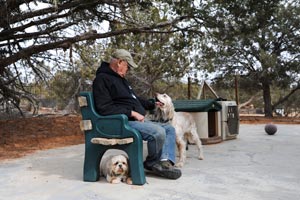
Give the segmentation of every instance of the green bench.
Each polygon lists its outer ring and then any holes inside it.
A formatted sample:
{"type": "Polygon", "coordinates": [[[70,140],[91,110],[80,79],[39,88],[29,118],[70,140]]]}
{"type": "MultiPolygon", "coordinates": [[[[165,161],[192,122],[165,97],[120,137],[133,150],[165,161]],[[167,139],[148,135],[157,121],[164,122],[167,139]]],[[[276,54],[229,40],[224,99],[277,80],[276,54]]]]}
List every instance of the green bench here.
{"type": "Polygon", "coordinates": [[[99,167],[100,162],[105,152],[110,149],[117,149],[122,150],[128,154],[130,169],[132,181],[134,185],[142,185],[146,182],[143,164],[143,141],[138,131],[128,126],[128,119],[126,115],[122,114],[116,115],[102,116],[97,113],[95,109],[93,96],[92,92],[81,92],[78,98],[80,107],[81,107],[82,120],[80,124],[81,129],[85,134],[85,154],[84,159],[83,180],[91,182],[98,181],[100,176],[99,167]]]}

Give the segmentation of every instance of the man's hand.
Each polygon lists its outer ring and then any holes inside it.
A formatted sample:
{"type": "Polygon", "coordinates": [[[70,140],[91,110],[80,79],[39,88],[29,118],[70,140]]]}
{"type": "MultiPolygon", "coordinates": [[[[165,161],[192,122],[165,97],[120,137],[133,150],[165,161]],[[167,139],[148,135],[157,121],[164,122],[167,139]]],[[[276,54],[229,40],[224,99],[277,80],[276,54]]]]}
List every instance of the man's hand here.
{"type": "Polygon", "coordinates": [[[137,120],[137,121],[144,122],[145,117],[139,113],[134,111],[131,111],[131,116],[137,120]]]}

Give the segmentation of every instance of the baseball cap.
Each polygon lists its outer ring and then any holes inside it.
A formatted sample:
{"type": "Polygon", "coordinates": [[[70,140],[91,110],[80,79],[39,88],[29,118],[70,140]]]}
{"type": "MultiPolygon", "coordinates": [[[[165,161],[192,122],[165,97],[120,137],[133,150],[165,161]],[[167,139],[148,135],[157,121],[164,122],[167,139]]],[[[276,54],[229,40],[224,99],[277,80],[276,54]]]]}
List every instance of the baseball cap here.
{"type": "Polygon", "coordinates": [[[118,49],[114,51],[112,55],[113,58],[121,59],[127,61],[130,67],[135,68],[137,68],[138,67],[133,60],[132,56],[131,55],[127,50],[123,49],[118,49]]]}

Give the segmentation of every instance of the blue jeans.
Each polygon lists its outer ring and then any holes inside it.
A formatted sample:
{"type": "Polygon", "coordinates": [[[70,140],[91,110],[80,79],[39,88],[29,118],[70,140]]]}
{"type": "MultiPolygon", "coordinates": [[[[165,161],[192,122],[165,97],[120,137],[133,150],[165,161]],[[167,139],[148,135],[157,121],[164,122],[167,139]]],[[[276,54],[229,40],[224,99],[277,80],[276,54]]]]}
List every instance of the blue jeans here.
{"type": "Polygon", "coordinates": [[[145,163],[148,167],[152,166],[160,160],[164,160],[166,159],[170,161],[174,164],[175,163],[176,139],[175,130],[173,126],[167,123],[160,123],[149,121],[142,122],[136,121],[129,121],[129,126],[139,131],[141,135],[143,140],[147,141],[148,154],[145,163]]]}

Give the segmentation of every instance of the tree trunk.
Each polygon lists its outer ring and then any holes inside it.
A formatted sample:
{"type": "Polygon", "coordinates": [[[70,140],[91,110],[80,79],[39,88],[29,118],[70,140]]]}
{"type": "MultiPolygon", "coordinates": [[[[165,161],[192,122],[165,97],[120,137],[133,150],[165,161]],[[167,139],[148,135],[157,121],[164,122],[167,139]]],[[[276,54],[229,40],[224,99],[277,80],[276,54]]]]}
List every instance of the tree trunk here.
{"type": "Polygon", "coordinates": [[[264,103],[264,109],[265,117],[273,117],[273,114],[271,101],[270,84],[267,80],[263,81],[262,82],[263,95],[264,103]]]}

